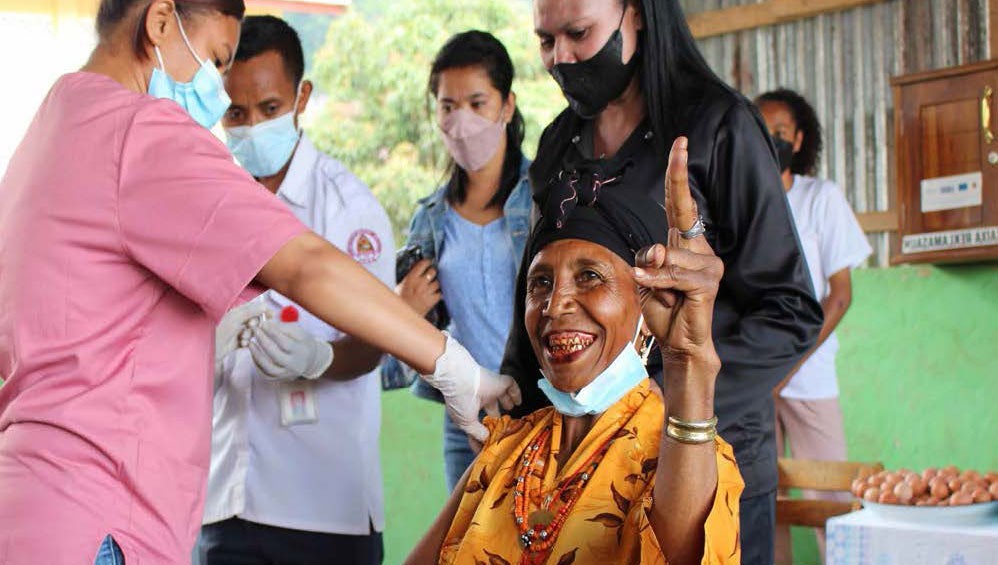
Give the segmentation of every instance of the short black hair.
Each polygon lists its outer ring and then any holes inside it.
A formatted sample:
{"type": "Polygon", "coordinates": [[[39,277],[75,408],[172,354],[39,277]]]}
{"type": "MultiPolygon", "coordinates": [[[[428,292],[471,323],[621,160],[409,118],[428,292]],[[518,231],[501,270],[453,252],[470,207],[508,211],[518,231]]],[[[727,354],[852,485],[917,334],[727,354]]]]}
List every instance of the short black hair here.
{"type": "Polygon", "coordinates": [[[754,102],[759,105],[765,102],[781,103],[786,106],[798,130],[802,132],[803,138],[800,150],[793,155],[790,167],[791,173],[799,175],[814,175],[816,171],[823,145],[822,129],[814,108],[798,93],[789,89],[782,88],[759,95],[754,102]]]}
{"type": "Polygon", "coordinates": [[[247,16],[243,21],[239,46],[235,57],[235,61],[245,61],[268,51],[275,51],[280,55],[284,63],[286,72],[296,87],[300,83],[304,75],[304,55],[302,45],[298,34],[285,20],[269,15],[247,16]]]}

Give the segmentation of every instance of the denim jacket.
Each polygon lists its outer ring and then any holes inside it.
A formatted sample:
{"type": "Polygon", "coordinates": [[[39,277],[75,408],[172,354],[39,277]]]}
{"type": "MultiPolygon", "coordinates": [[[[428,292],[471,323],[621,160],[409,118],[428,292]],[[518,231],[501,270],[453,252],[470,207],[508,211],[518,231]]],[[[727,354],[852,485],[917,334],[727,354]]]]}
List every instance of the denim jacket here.
{"type": "MultiPolygon", "coordinates": [[[[440,255],[443,241],[444,217],[449,205],[445,199],[446,186],[441,186],[433,194],[420,200],[408,230],[406,245],[417,245],[422,251],[423,257],[433,260],[440,255]]],[[[514,253],[517,258],[522,257],[531,225],[532,195],[528,175],[530,161],[524,157],[521,164],[520,179],[504,205],[504,214],[513,244],[514,253]]],[[[392,356],[386,356],[381,368],[382,385],[385,391],[409,386],[412,393],[419,397],[443,402],[442,394],[417,376],[417,372],[392,356]]]]}

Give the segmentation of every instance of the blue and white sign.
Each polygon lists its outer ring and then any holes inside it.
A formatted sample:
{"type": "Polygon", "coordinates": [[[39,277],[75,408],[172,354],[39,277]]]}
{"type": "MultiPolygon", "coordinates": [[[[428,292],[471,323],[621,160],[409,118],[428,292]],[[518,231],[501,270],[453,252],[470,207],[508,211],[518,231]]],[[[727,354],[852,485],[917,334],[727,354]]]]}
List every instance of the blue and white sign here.
{"type": "Polygon", "coordinates": [[[982,174],[980,171],[972,173],[921,180],[921,209],[922,213],[970,207],[982,205],[982,174]]]}

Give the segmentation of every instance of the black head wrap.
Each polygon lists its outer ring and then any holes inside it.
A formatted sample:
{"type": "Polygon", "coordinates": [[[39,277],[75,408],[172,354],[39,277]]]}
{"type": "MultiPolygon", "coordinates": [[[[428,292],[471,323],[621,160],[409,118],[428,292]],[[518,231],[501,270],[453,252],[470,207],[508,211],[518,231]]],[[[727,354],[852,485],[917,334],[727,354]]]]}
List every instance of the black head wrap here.
{"type": "MultiPolygon", "coordinates": [[[[621,151],[613,158],[602,160],[588,160],[570,151],[558,158],[555,174],[538,173],[549,169],[530,170],[534,201],[541,215],[526,244],[526,251],[517,277],[512,325],[502,367],[503,371],[514,376],[520,386],[524,403],[512,412],[519,417],[550,403],[534,383],[539,376],[539,364],[534,353],[525,324],[526,275],[530,265],[538,252],[552,242],[565,239],[579,239],[603,246],[622,258],[628,265],[633,265],[636,251],[655,243],[667,243],[668,225],[663,207],[650,196],[663,189],[659,175],[642,175],[629,156],[640,152],[621,151]],[[647,182],[654,182],[657,186],[648,186],[647,182]]],[[[572,135],[571,130],[559,133],[572,135]]]]}
{"type": "Polygon", "coordinates": [[[583,161],[554,178],[534,197],[542,216],[528,243],[529,262],[545,246],[557,240],[578,239],[592,242],[609,249],[633,267],[636,251],[656,243],[666,243],[668,232],[664,209],[649,197],[649,186],[629,186],[623,181],[623,170],[607,171],[603,161],[583,161]]]}

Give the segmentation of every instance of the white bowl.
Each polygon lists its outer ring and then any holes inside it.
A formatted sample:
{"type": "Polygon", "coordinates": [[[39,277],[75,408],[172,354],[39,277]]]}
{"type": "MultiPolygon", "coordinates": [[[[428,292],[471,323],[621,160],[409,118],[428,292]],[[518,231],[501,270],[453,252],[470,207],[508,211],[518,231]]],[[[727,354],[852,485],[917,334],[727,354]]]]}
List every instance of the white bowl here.
{"type": "Polygon", "coordinates": [[[989,502],[958,506],[908,506],[876,503],[862,500],[863,506],[878,515],[885,519],[897,521],[945,525],[982,525],[998,523],[998,501],[989,502]]]}

